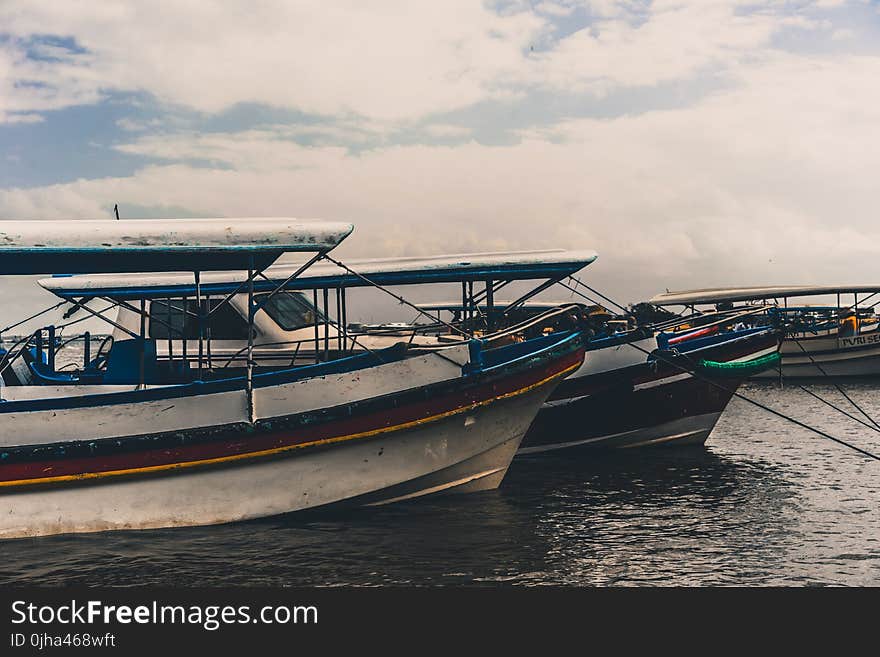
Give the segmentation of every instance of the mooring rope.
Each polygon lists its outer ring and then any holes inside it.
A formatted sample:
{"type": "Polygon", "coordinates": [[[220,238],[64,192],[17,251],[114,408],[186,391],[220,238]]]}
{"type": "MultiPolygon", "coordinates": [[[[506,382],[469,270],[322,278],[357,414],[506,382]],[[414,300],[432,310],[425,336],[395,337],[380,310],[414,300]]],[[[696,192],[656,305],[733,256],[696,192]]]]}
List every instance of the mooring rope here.
{"type": "Polygon", "coordinates": [[[448,322],[433,316],[416,305],[408,301],[403,297],[372,281],[365,276],[355,271],[343,263],[324,253],[323,258],[326,259],[351,274],[361,279],[371,286],[382,291],[394,298],[399,302],[410,307],[431,320],[436,321],[453,331],[462,335],[470,339],[474,336],[448,322]]]}
{"type": "Polygon", "coordinates": [[[822,397],[816,393],[803,386],[799,386],[800,389],[815,398],[819,401],[831,407],[847,417],[864,426],[876,432],[880,433],[880,428],[868,423],[854,415],[837,406],[828,400],[822,397]]]}
{"type": "MultiPolygon", "coordinates": [[[[778,417],[851,449],[875,460],[880,460],[879,456],[834,436],[822,430],[807,424],[746,396],[736,391],[726,387],[702,375],[694,369],[689,369],[667,358],[661,354],[653,353],[654,357],[664,361],[668,364],[701,380],[717,388],[768,412],[778,417]]],[[[651,352],[633,343],[626,344],[650,356],[651,352]]],[[[692,360],[688,354],[679,354],[688,359],[692,360]]]]}
{"type": "MultiPolygon", "coordinates": [[[[844,398],[848,401],[880,431],[880,425],[852,399],[847,394],[840,385],[833,381],[831,382],[844,398]]],[[[813,359],[812,355],[808,353],[799,340],[793,338],[793,340],[801,350],[809,359],[812,364],[823,374],[823,376],[829,379],[831,378],[823,368],[813,359]]],[[[805,387],[800,386],[802,390],[805,387]]]]}
{"type": "Polygon", "coordinates": [[[30,316],[0,330],[0,334],[6,333],[6,332],[42,315],[58,308],[67,303],[69,303],[67,299],[36,313],[30,316]]]}

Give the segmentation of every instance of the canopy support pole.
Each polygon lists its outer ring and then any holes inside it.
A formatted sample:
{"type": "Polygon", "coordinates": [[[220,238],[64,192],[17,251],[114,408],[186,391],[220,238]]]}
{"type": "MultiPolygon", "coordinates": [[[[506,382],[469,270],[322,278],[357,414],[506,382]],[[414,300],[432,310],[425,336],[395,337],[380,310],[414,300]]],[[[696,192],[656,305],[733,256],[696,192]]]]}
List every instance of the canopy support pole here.
{"type": "Polygon", "coordinates": [[[462,310],[461,323],[467,327],[468,308],[468,304],[466,282],[462,281],[461,285],[462,289],[462,310]]]}
{"type": "MultiPolygon", "coordinates": [[[[258,305],[257,310],[262,308],[278,293],[282,291],[288,292],[285,288],[290,282],[296,278],[318,260],[324,256],[323,252],[319,252],[298,268],[294,273],[289,276],[280,284],[275,287],[269,294],[264,296],[258,305]]],[[[265,268],[257,273],[264,279],[269,280],[265,275],[265,268]]],[[[227,298],[231,298],[231,295],[227,298]]]]}
{"type": "MultiPolygon", "coordinates": [[[[212,353],[212,322],[208,321],[205,326],[206,357],[207,363],[207,367],[209,371],[213,370],[212,353]]],[[[207,310],[206,318],[210,318],[212,308],[211,307],[211,298],[210,293],[205,297],[205,306],[207,310]]]]}
{"type": "Polygon", "coordinates": [[[340,288],[341,294],[341,305],[342,317],[341,326],[343,338],[343,348],[345,354],[348,348],[347,319],[346,290],[345,286],[340,288]]]}
{"type": "Polygon", "coordinates": [[[323,312],[325,320],[324,323],[324,359],[325,361],[329,360],[329,303],[328,299],[329,295],[329,291],[327,287],[325,287],[322,294],[323,300],[323,312]]]}
{"type": "MultiPolygon", "coordinates": [[[[186,310],[188,306],[188,297],[184,296],[182,300],[182,307],[183,317],[181,329],[182,335],[182,358],[183,362],[182,366],[188,377],[188,367],[187,336],[187,321],[186,310]]],[[[169,336],[171,333],[171,329],[169,325],[169,336]]],[[[188,383],[188,378],[186,380],[188,383]]]]}
{"type": "MultiPolygon", "coordinates": [[[[84,310],[93,316],[109,324],[125,333],[132,338],[136,339],[139,337],[135,332],[103,315],[104,312],[113,308],[120,306],[120,303],[109,300],[113,305],[112,306],[101,311],[96,311],[90,308],[82,302],[71,299],[70,303],[84,310]]],[[[78,322],[82,320],[74,320],[78,322]]]]}
{"type": "Polygon", "coordinates": [[[166,319],[168,324],[167,333],[168,337],[167,342],[169,372],[173,375],[173,336],[171,328],[172,318],[171,305],[172,301],[171,298],[166,298],[165,302],[166,304],[166,319]]]}
{"type": "Polygon", "coordinates": [[[854,291],[854,308],[856,320],[856,329],[855,334],[858,335],[860,334],[860,328],[861,324],[860,319],[858,308],[858,293],[854,291]]]}
{"type": "Polygon", "coordinates": [[[253,392],[253,365],[254,319],[255,314],[254,299],[254,278],[253,274],[254,270],[254,260],[253,255],[249,256],[248,271],[248,324],[247,328],[248,332],[247,357],[247,404],[249,423],[255,424],[255,414],[253,392]]]}
{"type": "Polygon", "coordinates": [[[204,343],[204,333],[203,329],[204,321],[204,314],[202,306],[202,302],[200,282],[200,272],[195,270],[194,276],[196,291],[197,323],[198,341],[198,379],[202,381],[203,369],[204,343]]]}
{"type": "Polygon", "coordinates": [[[320,360],[320,348],[319,325],[319,317],[318,294],[317,287],[313,291],[314,324],[314,356],[316,365],[320,360]]]}
{"type": "Polygon", "coordinates": [[[485,293],[486,297],[487,315],[487,329],[490,333],[494,328],[494,282],[491,280],[487,280],[485,293]]]}
{"type": "Polygon", "coordinates": [[[501,314],[506,314],[513,309],[547,289],[561,280],[558,279],[549,279],[533,290],[507,305],[501,314]]]}
{"type": "Polygon", "coordinates": [[[337,343],[338,357],[342,354],[343,348],[343,332],[339,330],[339,326],[342,320],[341,305],[341,299],[340,286],[335,289],[336,314],[337,328],[337,343]]]}
{"type": "Polygon", "coordinates": [[[139,348],[139,389],[143,389],[145,385],[145,350],[146,328],[146,299],[140,299],[140,325],[139,348]]]}

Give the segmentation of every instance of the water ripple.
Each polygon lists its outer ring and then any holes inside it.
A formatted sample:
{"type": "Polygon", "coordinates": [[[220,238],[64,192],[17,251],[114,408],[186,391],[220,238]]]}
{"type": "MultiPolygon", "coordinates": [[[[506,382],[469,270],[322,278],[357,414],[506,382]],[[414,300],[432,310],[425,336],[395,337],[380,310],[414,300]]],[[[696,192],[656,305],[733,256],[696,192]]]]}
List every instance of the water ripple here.
{"type": "MultiPolygon", "coordinates": [[[[0,583],[56,585],[319,585],[323,586],[444,585],[654,585],[880,585],[880,465],[735,399],[704,448],[598,455],[571,459],[559,457],[516,461],[500,490],[463,497],[449,497],[356,512],[275,518],[230,526],[56,537],[0,542],[0,583]]],[[[744,393],[867,449],[880,451],[880,435],[832,412],[796,388],[750,383],[744,393]]],[[[877,383],[850,384],[847,391],[871,416],[880,418],[877,383]]],[[[845,404],[832,385],[815,385],[813,391],[845,404]]]]}

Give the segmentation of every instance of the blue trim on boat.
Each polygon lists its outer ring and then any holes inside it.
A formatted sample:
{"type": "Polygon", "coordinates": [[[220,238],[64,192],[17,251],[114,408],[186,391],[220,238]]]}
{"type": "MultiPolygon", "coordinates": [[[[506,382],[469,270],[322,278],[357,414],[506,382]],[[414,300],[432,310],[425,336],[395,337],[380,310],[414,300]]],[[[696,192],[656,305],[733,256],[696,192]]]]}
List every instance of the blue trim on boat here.
{"type": "Polygon", "coordinates": [[[711,349],[718,346],[747,339],[754,336],[765,334],[771,334],[779,330],[771,327],[757,327],[749,329],[718,334],[688,341],[673,345],[668,349],[660,349],[660,351],[676,351],[683,354],[693,354],[707,349],[711,349]]]}
{"type": "Polygon", "coordinates": [[[482,351],[482,371],[487,372],[502,366],[506,366],[519,361],[541,355],[552,348],[583,336],[581,331],[566,331],[564,332],[557,332],[529,340],[482,351]]]}
{"type": "MultiPolygon", "coordinates": [[[[193,270],[208,271],[237,270],[246,269],[252,256],[256,268],[267,267],[287,250],[298,250],[274,245],[254,247],[249,246],[213,248],[172,247],[152,248],[148,247],[130,248],[115,246],[102,249],[64,249],[42,248],[12,250],[0,247],[0,275],[28,275],[44,273],[118,273],[179,271],[183,265],[193,270]],[[63,257],[63,270],[59,263],[63,257]]],[[[312,246],[311,251],[320,250],[312,246]]]]}
{"type": "MultiPolygon", "coordinates": [[[[373,283],[380,285],[400,285],[481,280],[502,281],[562,277],[577,271],[585,266],[583,260],[566,263],[539,263],[534,265],[498,266],[472,268],[460,267],[439,268],[428,271],[418,270],[370,273],[364,274],[373,283]]],[[[124,300],[135,299],[172,298],[195,295],[195,285],[189,283],[169,286],[111,287],[104,289],[66,289],[52,290],[53,294],[63,298],[90,296],[124,300]]],[[[304,290],[343,287],[361,287],[370,285],[360,277],[347,275],[301,276],[284,285],[284,290],[304,290]]],[[[206,283],[200,284],[202,296],[229,294],[239,289],[242,282],[206,283]]],[[[273,291],[282,280],[254,280],[254,292],[273,291]]]]}
{"type": "MultiPolygon", "coordinates": [[[[0,404],[0,413],[77,408],[169,399],[240,390],[246,385],[246,377],[239,376],[221,380],[173,385],[144,390],[89,394],[80,396],[6,401],[0,404]]],[[[357,370],[402,360],[406,354],[406,343],[399,343],[390,347],[370,353],[360,354],[323,363],[270,372],[254,374],[253,387],[258,388],[293,382],[303,379],[357,370]]]]}
{"type": "MultiPolygon", "coordinates": [[[[245,389],[246,377],[240,376],[221,380],[165,386],[151,389],[86,395],[79,396],[7,401],[0,403],[0,415],[6,413],[78,408],[170,399],[225,392],[245,389]]],[[[385,349],[338,359],[328,362],[263,373],[253,374],[254,389],[284,384],[315,377],[350,372],[402,360],[406,357],[408,350],[406,343],[402,342],[385,349]]],[[[533,346],[540,345],[538,349],[525,354],[473,372],[477,374],[491,373],[498,369],[508,367],[546,353],[554,348],[581,337],[580,331],[560,338],[557,334],[483,352],[489,354],[503,350],[528,344],[533,346]]]]}

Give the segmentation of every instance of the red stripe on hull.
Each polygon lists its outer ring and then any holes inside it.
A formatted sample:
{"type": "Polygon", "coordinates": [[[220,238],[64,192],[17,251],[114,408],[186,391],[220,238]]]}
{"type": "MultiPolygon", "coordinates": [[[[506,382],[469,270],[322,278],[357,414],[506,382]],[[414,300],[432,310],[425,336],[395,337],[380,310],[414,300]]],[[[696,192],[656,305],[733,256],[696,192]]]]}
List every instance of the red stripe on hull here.
{"type": "Polygon", "coordinates": [[[329,439],[385,429],[439,415],[484,402],[505,394],[512,393],[549,378],[579,364],[584,359],[584,349],[580,348],[566,354],[540,367],[487,384],[478,385],[464,391],[442,395],[401,407],[392,406],[384,410],[313,426],[298,427],[293,434],[289,430],[248,435],[248,429],[231,429],[228,437],[206,443],[184,445],[171,449],[158,449],[101,456],[12,463],[0,466],[0,482],[30,480],[62,476],[117,471],[194,462],[296,446],[329,439]]]}

